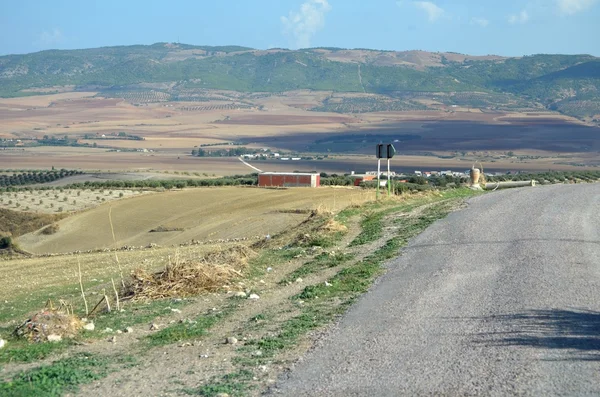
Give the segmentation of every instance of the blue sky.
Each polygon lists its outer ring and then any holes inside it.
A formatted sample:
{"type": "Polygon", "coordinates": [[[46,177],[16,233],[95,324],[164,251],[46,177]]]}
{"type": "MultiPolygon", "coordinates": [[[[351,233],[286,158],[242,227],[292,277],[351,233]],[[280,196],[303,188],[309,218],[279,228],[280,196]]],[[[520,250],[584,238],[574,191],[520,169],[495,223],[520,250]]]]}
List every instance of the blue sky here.
{"type": "Polygon", "coordinates": [[[180,41],[184,43],[200,45],[241,45],[261,49],[275,47],[295,48],[321,46],[399,50],[451,51],[477,55],[494,54],[512,56],[542,53],[585,53],[600,56],[600,0],[354,0],[172,0],[168,1],[140,0],[28,0],[16,1],[0,0],[0,54],[25,53],[54,48],[65,49],[180,41]]]}

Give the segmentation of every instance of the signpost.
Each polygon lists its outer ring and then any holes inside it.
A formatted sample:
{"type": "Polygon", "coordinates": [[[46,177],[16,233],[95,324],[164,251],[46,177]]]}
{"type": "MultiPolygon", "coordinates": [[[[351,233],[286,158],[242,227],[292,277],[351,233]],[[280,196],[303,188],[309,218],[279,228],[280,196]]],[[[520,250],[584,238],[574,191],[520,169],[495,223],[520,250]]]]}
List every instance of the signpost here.
{"type": "Polygon", "coordinates": [[[376,156],[378,160],[377,181],[377,200],[380,196],[380,185],[381,163],[381,158],[387,159],[387,177],[388,197],[391,196],[391,190],[390,159],[395,155],[396,151],[392,144],[378,144],[376,147],[376,156]]]}

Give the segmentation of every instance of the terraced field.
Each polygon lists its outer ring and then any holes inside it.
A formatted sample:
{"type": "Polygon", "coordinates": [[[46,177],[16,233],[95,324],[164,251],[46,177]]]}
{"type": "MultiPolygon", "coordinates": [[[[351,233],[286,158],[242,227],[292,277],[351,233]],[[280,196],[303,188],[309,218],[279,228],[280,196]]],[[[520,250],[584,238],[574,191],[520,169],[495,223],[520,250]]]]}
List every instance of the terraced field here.
{"type": "Polygon", "coordinates": [[[357,204],[373,198],[374,193],[345,188],[293,189],[272,190],[253,188],[225,187],[176,191],[137,197],[105,204],[85,212],[76,214],[59,222],[59,229],[55,234],[45,235],[35,232],[20,237],[18,242],[22,248],[37,254],[99,249],[125,246],[143,246],[151,244],[166,245],[178,244],[194,240],[208,241],[249,238],[276,234],[303,221],[308,216],[304,210],[322,208],[330,210],[338,210],[351,204],[357,204]],[[112,235],[110,218],[114,229],[115,242],[112,235]]]}

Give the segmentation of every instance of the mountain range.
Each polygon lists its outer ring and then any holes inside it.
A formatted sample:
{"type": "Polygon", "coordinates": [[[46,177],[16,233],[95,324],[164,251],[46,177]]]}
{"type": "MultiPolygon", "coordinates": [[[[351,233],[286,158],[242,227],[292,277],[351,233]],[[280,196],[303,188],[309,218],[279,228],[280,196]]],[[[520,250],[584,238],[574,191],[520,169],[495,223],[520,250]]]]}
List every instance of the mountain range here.
{"type": "Polygon", "coordinates": [[[154,89],[163,90],[175,101],[182,91],[216,89],[251,93],[264,92],[271,93],[303,89],[338,92],[370,93],[400,98],[434,94],[465,93],[466,106],[496,108],[504,107],[507,98],[518,101],[519,107],[546,108],[584,119],[600,117],[600,58],[589,55],[534,55],[522,57],[480,56],[420,51],[382,51],[366,49],[317,48],[295,50],[279,49],[259,50],[237,46],[196,46],[177,43],[158,43],[151,45],[123,46],[76,50],[52,50],[20,55],[0,56],[0,97],[10,97],[36,94],[40,91],[51,92],[57,87],[72,86],[74,90],[140,90],[158,83],[154,89]]]}

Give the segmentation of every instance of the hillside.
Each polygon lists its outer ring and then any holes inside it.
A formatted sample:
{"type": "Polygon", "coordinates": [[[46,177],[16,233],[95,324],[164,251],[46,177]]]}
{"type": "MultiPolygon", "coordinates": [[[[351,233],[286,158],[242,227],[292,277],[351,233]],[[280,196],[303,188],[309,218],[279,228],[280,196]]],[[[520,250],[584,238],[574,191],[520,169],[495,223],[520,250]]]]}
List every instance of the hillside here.
{"type": "Polygon", "coordinates": [[[463,105],[475,107],[496,108],[515,101],[520,108],[548,108],[582,118],[593,118],[600,113],[600,59],[589,55],[535,55],[519,58],[507,58],[496,56],[473,56],[451,53],[431,53],[423,51],[394,52],[359,49],[316,48],[293,51],[282,49],[260,50],[234,46],[213,47],[163,43],[147,46],[138,45],[79,50],[54,50],[22,55],[0,56],[0,95],[5,97],[29,95],[41,92],[55,92],[67,86],[75,90],[97,90],[103,93],[151,90],[164,92],[163,100],[198,100],[196,90],[218,89],[245,92],[280,92],[301,89],[341,92],[371,93],[405,97],[431,93],[477,93],[463,105]]]}

